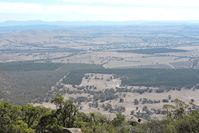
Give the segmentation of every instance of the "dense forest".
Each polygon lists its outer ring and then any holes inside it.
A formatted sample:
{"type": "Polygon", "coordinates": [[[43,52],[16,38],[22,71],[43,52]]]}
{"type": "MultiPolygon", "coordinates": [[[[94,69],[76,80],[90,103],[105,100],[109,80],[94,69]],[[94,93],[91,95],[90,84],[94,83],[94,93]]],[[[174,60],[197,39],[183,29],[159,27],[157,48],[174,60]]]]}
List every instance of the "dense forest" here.
{"type": "Polygon", "coordinates": [[[57,95],[51,102],[55,104],[56,108],[55,110],[49,109],[42,107],[38,107],[40,106],[35,107],[29,104],[27,105],[15,105],[10,103],[4,102],[0,102],[0,132],[3,133],[63,133],[65,128],[80,128],[83,133],[199,133],[199,111],[192,111],[188,113],[182,107],[178,108],[173,112],[168,112],[168,117],[164,120],[155,120],[146,122],[142,122],[142,120],[136,121],[130,121],[126,119],[124,115],[120,114],[116,114],[115,118],[111,120],[107,118],[101,114],[97,113],[92,113],[86,114],[78,111],[78,109],[74,103],[70,100],[66,100],[66,102],[62,96],[57,95]]]}
{"type": "Polygon", "coordinates": [[[123,87],[124,86],[128,86],[128,85],[132,86],[136,85],[141,86],[154,86],[158,87],[163,86],[170,88],[177,87],[192,87],[197,84],[198,84],[199,76],[198,78],[199,70],[197,69],[160,69],[140,68],[124,68],[118,69],[98,68],[96,69],[83,69],[75,70],[71,71],[69,75],[65,78],[63,82],[67,84],[72,84],[76,85],[80,84],[82,79],[86,73],[93,73],[110,74],[114,74],[121,78],[123,87]]]}
{"type": "Polygon", "coordinates": [[[56,85],[57,81],[64,77],[65,77],[62,82],[65,84],[79,85],[81,83],[82,79],[86,73],[113,74],[120,78],[122,82],[122,86],[135,86],[133,85],[144,86],[161,87],[164,89],[172,89],[184,87],[189,88],[196,86],[195,88],[198,89],[199,73],[199,69],[158,69],[136,68],[130,68],[112,69],[104,68],[103,66],[91,64],[72,64],[50,63],[37,63],[25,61],[20,62],[14,62],[0,63],[0,99],[10,102],[18,104],[25,104],[43,98],[44,94],[46,94],[52,86],[56,85]]]}
{"type": "Polygon", "coordinates": [[[25,104],[31,102],[36,99],[42,98],[48,91],[52,86],[56,84],[56,82],[60,80],[63,76],[67,75],[72,71],[88,69],[90,70],[95,69],[99,69],[103,68],[101,66],[84,64],[72,64],[50,63],[37,63],[25,61],[21,61],[23,62],[14,62],[0,63],[0,99],[2,99],[6,101],[18,104],[25,104]]]}

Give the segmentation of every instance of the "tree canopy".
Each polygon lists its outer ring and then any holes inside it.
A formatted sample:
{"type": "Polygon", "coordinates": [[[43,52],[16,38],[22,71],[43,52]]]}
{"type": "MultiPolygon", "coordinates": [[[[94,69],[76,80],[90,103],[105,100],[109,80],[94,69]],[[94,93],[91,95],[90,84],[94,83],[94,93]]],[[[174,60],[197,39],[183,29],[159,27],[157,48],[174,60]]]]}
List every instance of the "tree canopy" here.
{"type": "MultiPolygon", "coordinates": [[[[64,128],[81,128],[82,132],[87,133],[133,133],[131,132],[140,133],[199,133],[199,111],[193,111],[188,114],[184,113],[183,107],[181,106],[177,108],[174,112],[177,117],[167,117],[169,118],[161,121],[155,120],[140,124],[141,123],[128,121],[124,115],[120,113],[116,114],[116,116],[112,121],[103,115],[99,113],[91,113],[87,114],[79,111],[73,101],[69,100],[64,101],[63,97],[58,95],[51,101],[57,105],[57,109],[53,110],[38,106],[36,107],[30,104],[26,105],[15,105],[5,102],[0,102],[0,133],[62,133],[64,128]]],[[[172,106],[166,105],[163,107],[167,109],[169,108],[176,109],[172,106]]]]}

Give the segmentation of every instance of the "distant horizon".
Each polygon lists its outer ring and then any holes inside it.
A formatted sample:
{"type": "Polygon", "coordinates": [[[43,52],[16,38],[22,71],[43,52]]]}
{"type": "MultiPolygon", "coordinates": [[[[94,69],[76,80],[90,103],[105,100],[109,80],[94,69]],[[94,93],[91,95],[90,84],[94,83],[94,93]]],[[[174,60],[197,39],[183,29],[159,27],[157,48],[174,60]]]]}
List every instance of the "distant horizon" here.
{"type": "Polygon", "coordinates": [[[110,21],[100,20],[80,21],[65,21],[59,20],[53,21],[37,20],[8,20],[4,21],[0,21],[0,24],[9,24],[14,23],[18,24],[23,23],[28,23],[26,24],[31,23],[64,23],[62,24],[67,23],[94,23],[92,24],[99,23],[113,23],[120,24],[125,23],[123,24],[128,23],[139,23],[137,24],[142,23],[149,23],[147,24],[153,23],[151,24],[156,23],[199,23],[199,20],[137,20],[121,21],[110,21]]]}

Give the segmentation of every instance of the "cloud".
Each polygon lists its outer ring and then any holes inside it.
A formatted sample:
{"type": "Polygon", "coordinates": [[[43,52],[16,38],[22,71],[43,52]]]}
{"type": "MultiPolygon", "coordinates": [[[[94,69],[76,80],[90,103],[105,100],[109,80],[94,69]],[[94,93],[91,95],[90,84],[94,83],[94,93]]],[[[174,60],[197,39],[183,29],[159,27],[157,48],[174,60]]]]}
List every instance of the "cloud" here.
{"type": "Polygon", "coordinates": [[[105,21],[121,21],[144,20],[199,20],[199,16],[198,15],[199,11],[199,7],[197,8],[199,4],[196,0],[163,0],[165,1],[159,0],[113,0],[81,0],[58,0],[54,1],[54,4],[47,4],[35,2],[23,2],[23,0],[15,2],[0,2],[0,21],[13,20],[35,20],[33,19],[48,21],[98,21],[96,20],[105,21]]]}
{"type": "Polygon", "coordinates": [[[199,1],[197,0],[58,0],[64,2],[67,4],[74,3],[72,4],[83,5],[91,5],[95,6],[99,5],[108,6],[142,6],[147,7],[145,6],[156,7],[188,7],[188,8],[195,7],[199,7],[199,1]]]}

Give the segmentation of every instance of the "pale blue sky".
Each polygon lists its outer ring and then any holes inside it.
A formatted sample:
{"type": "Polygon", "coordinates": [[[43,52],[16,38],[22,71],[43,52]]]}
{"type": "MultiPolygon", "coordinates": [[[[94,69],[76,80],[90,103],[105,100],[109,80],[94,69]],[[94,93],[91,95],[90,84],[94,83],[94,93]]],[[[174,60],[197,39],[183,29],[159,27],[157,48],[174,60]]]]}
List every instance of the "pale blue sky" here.
{"type": "Polygon", "coordinates": [[[0,21],[18,20],[19,21],[33,20],[52,21],[123,21],[146,20],[199,20],[199,0],[0,0],[0,21]]]}

